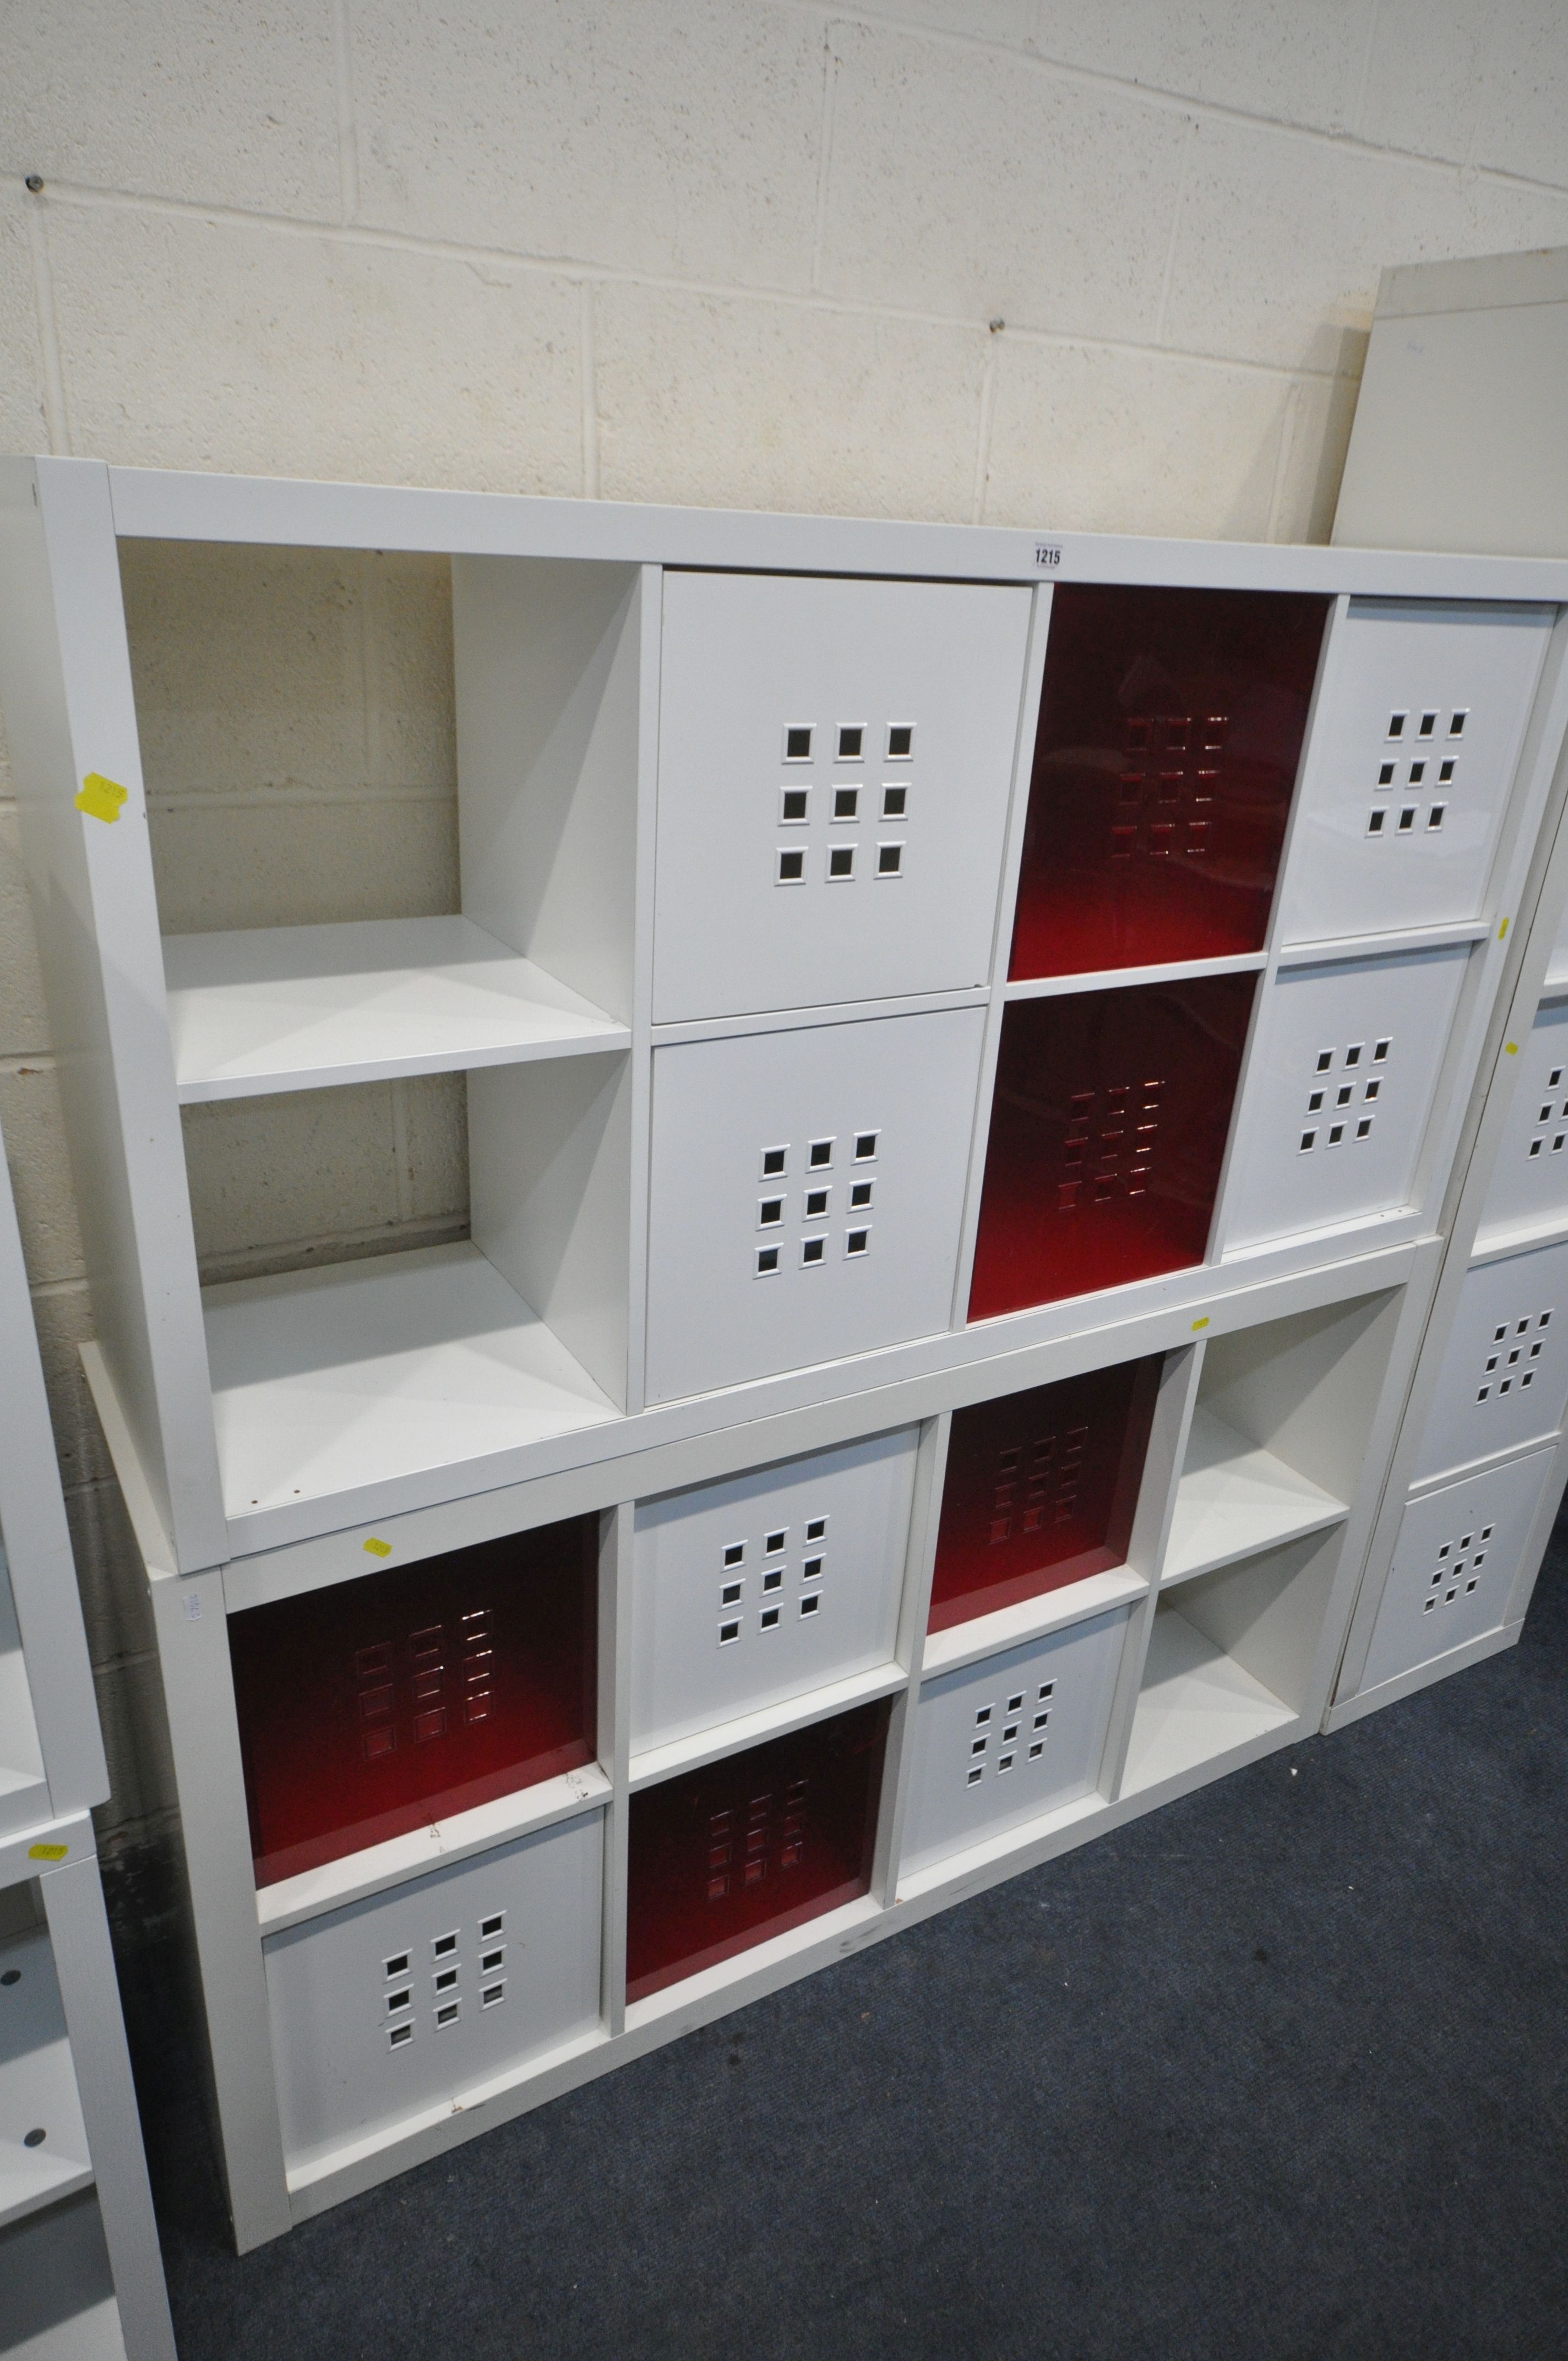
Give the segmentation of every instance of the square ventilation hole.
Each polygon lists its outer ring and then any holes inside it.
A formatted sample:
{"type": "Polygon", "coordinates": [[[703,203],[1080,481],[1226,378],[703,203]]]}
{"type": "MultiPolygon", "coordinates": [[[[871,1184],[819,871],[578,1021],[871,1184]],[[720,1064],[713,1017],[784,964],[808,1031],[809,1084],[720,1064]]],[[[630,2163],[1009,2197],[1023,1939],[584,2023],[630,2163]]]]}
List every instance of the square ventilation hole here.
{"type": "Polygon", "coordinates": [[[786,1170],[788,1149],[787,1145],[767,1148],[762,1151],[761,1163],[761,1173],[763,1180],[783,1177],[786,1170]]]}
{"type": "Polygon", "coordinates": [[[390,2050],[406,2046],[413,2040],[415,2034],[415,2026],[411,2022],[392,2026],[388,2032],[388,2046],[390,2050]]]}
{"type": "Polygon", "coordinates": [[[983,1766],[977,1766],[970,1769],[967,1774],[966,1784],[971,1786],[980,1782],[983,1774],[983,1766]]]}
{"type": "Polygon", "coordinates": [[[849,1200],[850,1211],[862,1211],[870,1208],[873,1200],[873,1183],[868,1180],[852,1184],[849,1200]]]}
{"type": "Polygon", "coordinates": [[[386,2007],[388,2015],[393,2015],[411,2008],[412,1999],[411,1988],[406,1987],[387,1995],[386,2007]]]}
{"type": "Polygon", "coordinates": [[[808,1544],[825,1539],[828,1520],[825,1516],[808,1520],[805,1528],[805,1540],[808,1544]]]}
{"type": "Polygon", "coordinates": [[[803,1218],[809,1221],[826,1217],[828,1213],[830,1191],[826,1186],[806,1191],[805,1195],[803,1218]]]}
{"type": "Polygon", "coordinates": [[[780,818],[781,825],[806,825],[809,817],[808,808],[809,790],[803,788],[786,788],[781,791],[781,806],[780,818]]]}
{"type": "Polygon", "coordinates": [[[819,1266],[826,1260],[827,1241],[824,1236],[819,1235],[804,1240],[802,1244],[801,1261],[803,1267],[808,1268],[819,1266]]]}
{"type": "Polygon", "coordinates": [[[804,883],[806,856],[804,849],[786,849],[779,851],[777,857],[776,883],[781,885],[804,883]]]}
{"type": "Polygon", "coordinates": [[[811,759],[813,732],[809,726],[794,726],[785,729],[784,759],[787,762],[807,762],[811,759]]]}
{"type": "Polygon", "coordinates": [[[482,1956],[480,1962],[480,1971],[482,1974],[492,1974],[499,1971],[504,1960],[504,1949],[498,1949],[482,1956]]]}
{"type": "Polygon", "coordinates": [[[777,1591],[782,1587],[784,1576],[783,1568],[773,1568],[765,1571],[762,1576],[762,1587],[764,1594],[777,1591]]]}
{"type": "Polygon", "coordinates": [[[1044,1752],[1044,1741],[1040,1741],[1031,1743],[1028,1752],[1028,1757],[1030,1761],[1037,1760],[1044,1752]]]}
{"type": "Polygon", "coordinates": [[[743,1564],[745,1545],[743,1542],[726,1546],[723,1553],[722,1563],[726,1568],[743,1564]]]}
{"type": "Polygon", "coordinates": [[[720,1607],[732,1607],[739,1606],[742,1598],[743,1584],[740,1580],[722,1585],[720,1595],[720,1607]]]}
{"type": "Polygon", "coordinates": [[[739,1618],[719,1624],[718,1634],[718,1644],[722,1647],[737,1643],[740,1635],[741,1625],[739,1618]]]}
{"type": "Polygon", "coordinates": [[[482,2008],[488,2009],[499,2004],[505,1998],[505,1982],[496,1982],[482,1989],[480,1997],[482,2008]]]}
{"type": "Polygon", "coordinates": [[[384,1972],[389,1979],[407,1975],[410,1968],[410,1953],[405,1950],[389,1957],[384,1962],[384,1972]]]}
{"type": "Polygon", "coordinates": [[[839,729],[837,759],[840,761],[857,761],[862,760],[864,731],[861,726],[843,726],[839,729]]]}
{"type": "Polygon", "coordinates": [[[992,1719],[992,1708],[988,1705],[978,1709],[975,1716],[975,1720],[977,1727],[988,1724],[992,1719]]]}
{"type": "Polygon", "coordinates": [[[904,819],[907,815],[908,788],[901,785],[884,786],[883,793],[882,816],[883,819],[904,819]]]}
{"type": "Polygon", "coordinates": [[[1391,714],[1388,727],[1387,735],[1390,740],[1401,739],[1405,733],[1405,727],[1409,717],[1407,711],[1396,711],[1391,714]]]}
{"type": "Polygon", "coordinates": [[[879,1135],[877,1131],[865,1131],[855,1134],[853,1159],[858,1163],[873,1159],[877,1157],[879,1135]]]}
{"type": "Polygon", "coordinates": [[[1453,712],[1450,719],[1449,734],[1451,738],[1457,738],[1463,735],[1468,717],[1468,709],[1459,709],[1453,712]]]}
{"type": "Polygon", "coordinates": [[[1395,764],[1391,762],[1385,762],[1379,767],[1378,786],[1386,786],[1393,783],[1395,775],[1395,764]]]}
{"type": "Polygon", "coordinates": [[[1366,832],[1370,835],[1379,835],[1383,833],[1387,816],[1386,810],[1379,807],[1373,807],[1369,814],[1366,832]]]}
{"type": "Polygon", "coordinates": [[[448,1956],[456,1949],[459,1938],[456,1931],[453,1931],[433,1939],[432,1948],[433,1955],[437,1958],[448,1956]]]}
{"type": "Polygon", "coordinates": [[[781,1619],[782,1610],[779,1606],[775,1605],[762,1610],[759,1619],[759,1628],[762,1631],[768,1631],[777,1628],[781,1619]]]}
{"type": "Polygon", "coordinates": [[[847,1258],[861,1257],[869,1252],[869,1228],[856,1228],[846,1232],[844,1253],[847,1258]]]}
{"type": "Polygon", "coordinates": [[[780,1268],[780,1249],[774,1245],[757,1250],[755,1274],[759,1276],[775,1275],[780,1268]]]}
{"type": "Polygon", "coordinates": [[[843,882],[852,880],[854,872],[855,847],[848,845],[829,848],[828,862],[828,875],[829,882],[843,882]]]}
{"type": "Polygon", "coordinates": [[[814,1555],[806,1558],[803,1563],[802,1571],[802,1580],[814,1580],[822,1575],[825,1561],[821,1555],[814,1555]]]}
{"type": "Polygon", "coordinates": [[[758,1227],[776,1226],[782,1224],[784,1213],[784,1200],[778,1196],[760,1201],[758,1211],[758,1227]]]}
{"type": "Polygon", "coordinates": [[[833,793],[832,818],[834,821],[854,821],[858,817],[859,789],[854,787],[835,789],[833,793]]]}
{"type": "Polygon", "coordinates": [[[459,2020],[461,2006],[461,2000],[454,2000],[437,2008],[435,2012],[435,2022],[438,2027],[445,2027],[459,2020]]]}
{"type": "Polygon", "coordinates": [[[878,846],[876,875],[880,878],[895,877],[902,874],[902,857],[905,847],[900,843],[884,843],[878,846]]]}
{"type": "Polygon", "coordinates": [[[832,1163],[835,1140],[831,1137],[813,1140],[809,1145],[807,1156],[808,1170],[818,1170],[829,1168],[832,1163]]]}
{"type": "Polygon", "coordinates": [[[906,760],[913,755],[913,725],[889,725],[887,736],[887,755],[890,760],[906,760]]]}
{"type": "Polygon", "coordinates": [[[771,1556],[776,1555],[784,1550],[787,1539],[787,1528],[785,1529],[775,1529],[767,1534],[764,1543],[764,1554],[771,1556]]]}
{"type": "Polygon", "coordinates": [[[478,1932],[481,1941],[489,1941],[499,1936],[503,1930],[505,1912],[491,1915],[480,1920],[478,1932]]]}
{"type": "Polygon", "coordinates": [[[1421,714],[1418,733],[1422,740],[1429,739],[1434,734],[1438,717],[1435,711],[1426,711],[1421,714]]]}
{"type": "Polygon", "coordinates": [[[813,1593],[801,1598],[799,1602],[799,1613],[802,1618],[812,1616],[818,1612],[821,1603],[821,1593],[813,1593]]]}

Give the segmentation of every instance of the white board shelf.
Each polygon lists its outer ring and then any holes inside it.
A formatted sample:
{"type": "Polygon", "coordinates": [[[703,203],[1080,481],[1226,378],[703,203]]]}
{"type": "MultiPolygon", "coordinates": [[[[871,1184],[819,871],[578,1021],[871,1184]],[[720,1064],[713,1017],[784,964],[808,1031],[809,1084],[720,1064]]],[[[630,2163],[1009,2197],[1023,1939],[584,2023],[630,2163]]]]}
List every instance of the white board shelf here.
{"type": "Polygon", "coordinates": [[[291,1274],[234,1282],[204,1290],[203,1303],[225,1511],[233,1516],[356,1489],[417,1470],[451,1465],[613,1419],[619,1411],[554,1334],[473,1245],[460,1242],[291,1274]]]}
{"type": "Polygon", "coordinates": [[[624,1049],[631,1038],[626,1027],[465,917],[440,917],[239,930],[164,938],[163,955],[179,1099],[188,1104],[503,1064],[575,1053],[624,1049]]]}
{"type": "Polygon", "coordinates": [[[1186,1462],[1179,1485],[1161,1582],[1161,1589],[1343,1521],[1348,1506],[1263,1447],[1252,1444],[1201,1402],[1194,1411],[1186,1462]]]}
{"type": "Polygon", "coordinates": [[[1167,1608],[1157,1614],[1149,1642],[1143,1686],[1135,1710],[1122,1790],[1124,1795],[1161,1784],[1276,1731],[1295,1719],[1292,1709],[1178,1612],[1167,1608]]]}

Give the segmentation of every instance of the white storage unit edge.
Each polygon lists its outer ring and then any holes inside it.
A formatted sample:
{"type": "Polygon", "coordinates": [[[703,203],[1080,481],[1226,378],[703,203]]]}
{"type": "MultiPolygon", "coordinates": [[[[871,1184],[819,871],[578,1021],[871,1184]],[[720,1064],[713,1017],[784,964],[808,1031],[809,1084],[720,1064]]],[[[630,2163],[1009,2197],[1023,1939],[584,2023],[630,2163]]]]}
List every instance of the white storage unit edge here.
{"type": "Polygon", "coordinates": [[[109,1785],[7,1166],[0,1142],[0,2355],[24,2349],[128,2361],[174,2361],[174,2347],[89,1808],[107,1796],[109,1785]]]}
{"type": "MultiPolygon", "coordinates": [[[[1329,609],[1328,649],[1268,944],[1201,967],[1258,975],[1256,1039],[1242,1078],[1230,1168],[1205,1265],[1110,1292],[1093,1319],[1356,1255],[1430,1224],[1500,963],[1496,920],[1511,907],[1544,791],[1530,686],[1559,667],[1563,567],[782,518],[173,475],[45,458],[0,469],[0,660],[29,869],[41,902],[80,914],[44,934],[100,1341],[163,1527],[184,1570],[658,1444],[661,1401],[683,1404],[679,1431],[769,1412],[840,1384],[885,1385],[997,1347],[963,1321],[1040,681],[1055,587],[1096,581],[1316,591],[1329,609]],[[119,537],[447,553],[452,559],[462,915],[160,939],[116,551],[119,537]],[[967,1210],[949,1296],[901,1323],[836,1322],[736,1352],[728,1370],[663,1366],[664,1316],[645,1344],[648,1145],[663,1060],[696,1054],[695,1032],[775,1038],[788,1059],[845,1025],[962,1012],[982,1037],[971,1106],[942,1116],[942,1154],[968,1151],[967,1210]],[[446,1071],[468,1075],[471,1241],[200,1290],[177,1117],[181,1102],[446,1071]],[[1376,881],[1350,914],[1299,901],[1334,835],[1342,772],[1322,746],[1340,675],[1421,728],[1429,670],[1459,683],[1442,712],[1482,732],[1459,760],[1486,770],[1486,837],[1465,844],[1464,897],[1385,895],[1376,881]],[[1443,1054],[1435,1004],[1372,1131],[1332,1159],[1341,1188],[1299,1181],[1297,1107],[1273,1108],[1264,1016],[1344,974],[1354,954],[1370,961],[1352,998],[1428,956],[1448,978],[1454,1027],[1443,1054]],[[766,929],[780,927],[781,981],[758,993],[659,980],[722,919],[760,960],[766,929]],[[837,835],[864,842],[851,878],[781,886],[772,865],[799,827],[824,864],[837,835]],[[1384,672],[1356,652],[1387,629],[1482,652],[1384,672]],[[755,920],[718,846],[744,805],[747,874],[767,855],[755,920]],[[894,828],[908,864],[861,873],[894,828]],[[731,664],[704,653],[719,615],[737,644],[731,664]],[[957,686],[939,651],[973,645],[957,686]],[[920,914],[939,875],[947,924],[920,914]],[[850,960],[806,945],[819,923],[850,960]],[[809,818],[785,820],[784,796],[805,795],[809,818]],[[1289,1233],[1264,1204],[1291,1202],[1289,1233]]],[[[817,1307],[872,1291],[889,1233],[872,1224],[864,1269],[814,1272],[817,1307]]],[[[1010,1342],[1059,1337],[1085,1316],[1052,1303],[1008,1316],[1010,1342]]],[[[748,1329],[787,1288],[744,1290],[748,1329]]],[[[1387,847],[1414,878],[1438,844],[1387,847]]],[[[922,1192],[895,1183],[888,1201],[907,1216],[922,1192]]]]}
{"type": "MultiPolygon", "coordinates": [[[[43,929],[99,1331],[85,1361],[150,1577],[230,2208],[242,2247],[688,2028],[1316,1729],[1325,1708],[1442,1254],[1439,1219],[1563,729],[1568,566],[1188,544],[195,478],[52,459],[0,466],[0,670],[36,894],[73,922],[43,929]],[[1231,956],[1049,982],[1080,994],[1197,975],[1256,979],[1206,1257],[1185,1268],[966,1324],[1003,1014],[1045,988],[1007,979],[1042,675],[1058,585],[1310,590],[1324,598],[1325,649],[1266,939],[1231,956]],[[453,562],[462,915],[301,930],[308,941],[159,937],[116,554],[118,537],[444,553],[453,562]],[[598,1520],[597,1761],[257,1893],[228,1634],[233,1615],[576,1516],[598,1520]],[[180,1130],[181,1101],[444,1071],[467,1074],[470,1239],[200,1290],[180,1130]],[[885,1728],[866,1890],[840,1906],[628,2004],[629,1832],[653,1786],[862,1708],[885,1728]],[[927,1619],[953,1415],[993,1399],[1145,1357],[1161,1372],[1124,1563],[938,1633],[927,1662],[927,1619]],[[1383,895],[1382,844],[1358,851],[1354,906],[1330,909],[1310,880],[1337,841],[1344,770],[1320,752],[1333,692],[1396,607],[1411,631],[1481,633],[1515,702],[1497,722],[1458,899],[1448,891],[1448,824],[1391,851],[1413,885],[1383,895]],[[535,2020],[508,1999],[390,2045],[388,1961],[439,1938],[425,1897],[482,1894],[507,1857],[575,1862],[554,1977],[535,2020]],[[920,1783],[927,1705],[982,1692],[1014,1663],[1076,1666],[1023,1806],[938,1824],[920,1783]],[[761,1552],[826,1646],[778,1677],[753,1675],[717,1568],[661,1558],[683,1518],[702,1551],[741,1501],[758,1510],[795,1486],[804,1549],[761,1552]],[[315,1964],[334,1990],[339,1930],[381,1977],[345,2007],[343,2083],[315,2074],[315,1964]],[[853,1491],[811,1505],[829,1469],[880,1472],[851,1568],[834,1558],[853,1491]],[[1303,1148],[1312,1092],[1349,1087],[1366,1133],[1303,1148]],[[981,708],[938,675],[930,632],[975,640],[981,708]],[[730,611],[752,637],[707,676],[691,620],[730,611]],[[411,2050],[441,2070],[401,2100],[378,2074],[411,2050]],[[940,868],[953,885],[951,939],[924,899],[940,868]],[[827,1518],[822,1575],[806,1574],[805,1525],[827,1518]],[[681,1669],[698,1625],[710,1679],[681,1669]]],[[[1444,719],[1506,695],[1471,650],[1444,719]]],[[[1376,701],[1424,714],[1428,675],[1405,656],[1376,701]]]]}

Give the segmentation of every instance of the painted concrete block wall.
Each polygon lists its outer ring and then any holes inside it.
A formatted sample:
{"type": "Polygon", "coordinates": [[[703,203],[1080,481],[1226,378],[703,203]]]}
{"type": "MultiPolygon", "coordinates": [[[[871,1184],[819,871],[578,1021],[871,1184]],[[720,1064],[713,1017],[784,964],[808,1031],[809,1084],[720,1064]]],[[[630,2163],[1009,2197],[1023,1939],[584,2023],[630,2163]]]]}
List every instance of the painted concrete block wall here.
{"type": "MultiPolygon", "coordinates": [[[[1328,531],[1379,269],[1387,263],[1568,242],[1568,62],[1557,0],[1208,0],[1181,10],[1144,0],[899,0],[833,9],[811,0],[561,0],[531,8],[406,0],[84,0],[0,13],[0,448],[89,453],[116,461],[638,499],[1248,538],[1322,539],[1328,531]]],[[[165,923],[180,929],[455,906],[450,619],[441,567],[403,559],[228,556],[142,548],[126,565],[165,923]]],[[[0,770],[0,1111],[22,1215],[115,1776],[104,1830],[126,1846],[169,1825],[151,1658],[122,1514],[74,1356],[89,1316],[14,810],[0,770]]],[[[203,1258],[217,1276],[462,1233],[461,1083],[194,1110],[188,1133],[203,1258]]]]}

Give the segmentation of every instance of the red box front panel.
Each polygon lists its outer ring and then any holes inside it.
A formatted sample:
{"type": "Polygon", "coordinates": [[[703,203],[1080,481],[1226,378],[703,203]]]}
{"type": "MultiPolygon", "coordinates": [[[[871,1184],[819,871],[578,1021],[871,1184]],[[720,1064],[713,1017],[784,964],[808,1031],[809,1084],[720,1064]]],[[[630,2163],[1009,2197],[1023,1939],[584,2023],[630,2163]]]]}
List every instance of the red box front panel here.
{"type": "Polygon", "coordinates": [[[1093,1372],[960,1410],[953,1417],[945,1476],[928,1628],[938,1631],[1124,1564],[1155,1402],[1159,1366],[1158,1356],[1093,1372]]]}
{"type": "Polygon", "coordinates": [[[880,1701],[643,1791],[631,1797],[629,1835],[628,1999],[634,2002],[867,1893],[889,1710],[880,1701]]]}
{"type": "Polygon", "coordinates": [[[1103,1289],[1201,1262],[1205,1252],[1255,982],[1246,973],[1016,1001],[1004,1011],[968,1317],[972,1321],[1103,1289]]]}
{"type": "Polygon", "coordinates": [[[1190,960],[1262,947],[1329,604],[1319,595],[1068,584],[1054,594],[1009,973],[1026,978],[1190,960]]]}
{"type": "Polygon", "coordinates": [[[229,1635],[258,1884],[268,1884],[590,1762],[593,1754],[598,1519],[591,1515],[233,1615],[229,1635]]]}

